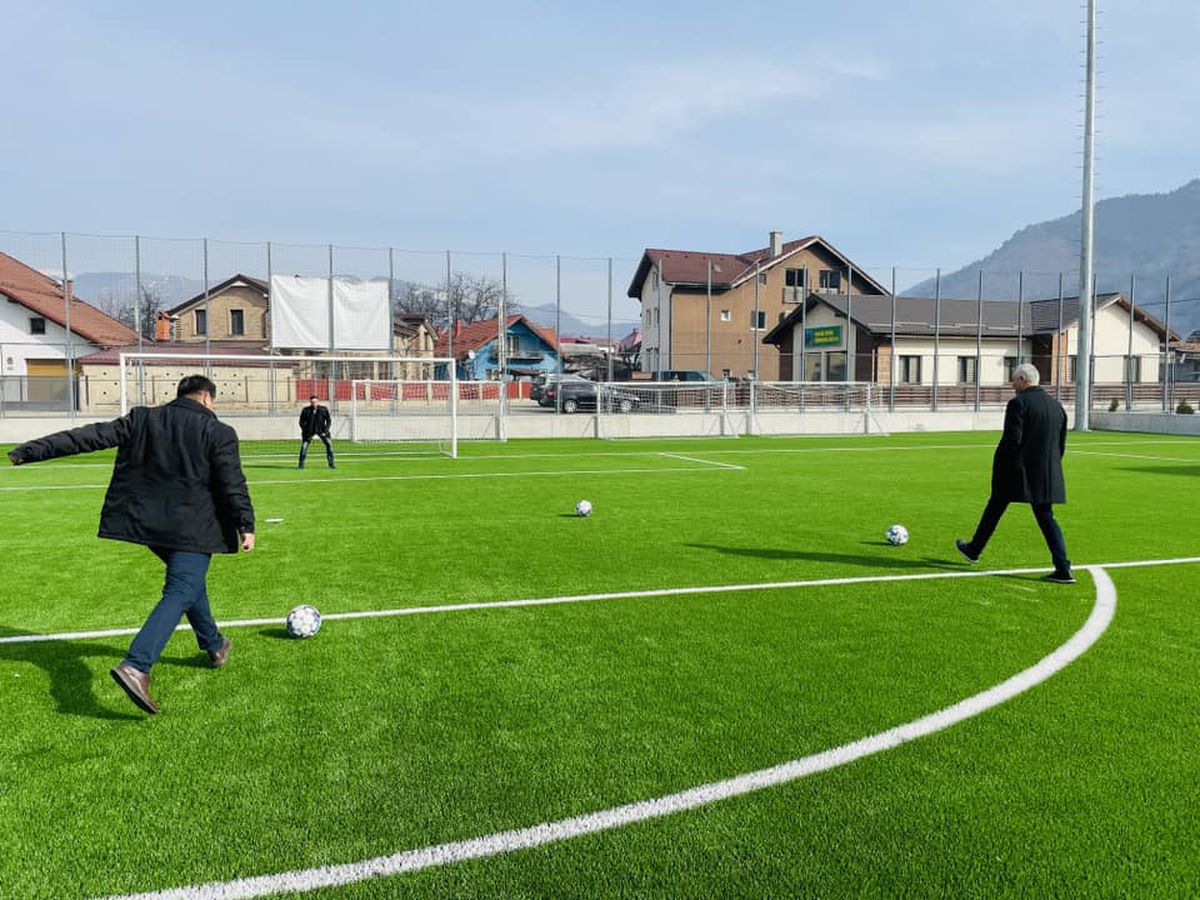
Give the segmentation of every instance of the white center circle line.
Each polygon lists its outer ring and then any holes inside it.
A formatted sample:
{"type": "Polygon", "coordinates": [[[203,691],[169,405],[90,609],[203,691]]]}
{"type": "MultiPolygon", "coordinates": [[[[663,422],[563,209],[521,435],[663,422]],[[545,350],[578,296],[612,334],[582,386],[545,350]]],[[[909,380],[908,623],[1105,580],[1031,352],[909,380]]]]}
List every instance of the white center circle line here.
{"type": "Polygon", "coordinates": [[[1047,680],[1082,655],[1103,635],[1114,617],[1117,596],[1115,586],[1102,566],[1087,566],[1095,584],[1095,601],[1086,622],[1072,637],[1034,665],[988,689],[938,711],[856,741],[770,767],[655,798],[574,817],[354,862],[116,897],[108,900],[237,900],[286,892],[304,892],[333,887],[541,846],[697,808],[832,769],[937,732],[993,708],[1047,680]]]}

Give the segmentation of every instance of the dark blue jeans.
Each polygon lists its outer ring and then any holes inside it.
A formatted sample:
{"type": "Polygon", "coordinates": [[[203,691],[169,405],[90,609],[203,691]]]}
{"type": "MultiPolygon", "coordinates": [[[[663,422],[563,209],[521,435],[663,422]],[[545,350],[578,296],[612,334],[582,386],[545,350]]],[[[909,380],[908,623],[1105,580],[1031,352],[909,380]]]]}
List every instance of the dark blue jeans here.
{"type": "MultiPolygon", "coordinates": [[[[1051,504],[1031,504],[1033,513],[1050,552],[1056,572],[1070,571],[1071,564],[1068,558],[1063,535],[1054,517],[1051,504]]],[[[989,499],[970,545],[973,557],[981,555],[1009,504],[1005,501],[989,499]]]]}
{"type": "MultiPolygon", "coordinates": [[[[323,442],[326,452],[327,463],[329,467],[334,467],[334,454],[331,439],[327,434],[315,435],[323,442]]],[[[309,448],[313,438],[303,439],[299,456],[299,464],[302,468],[305,463],[309,448]]]]}
{"type": "Polygon", "coordinates": [[[204,651],[215,651],[224,643],[211,612],[206,589],[206,577],[211,558],[211,554],[164,549],[151,547],[152,551],[167,565],[162,597],[134,639],[124,661],[134,668],[147,674],[158,659],[182,616],[186,616],[196,636],[199,648],[204,651]]]}

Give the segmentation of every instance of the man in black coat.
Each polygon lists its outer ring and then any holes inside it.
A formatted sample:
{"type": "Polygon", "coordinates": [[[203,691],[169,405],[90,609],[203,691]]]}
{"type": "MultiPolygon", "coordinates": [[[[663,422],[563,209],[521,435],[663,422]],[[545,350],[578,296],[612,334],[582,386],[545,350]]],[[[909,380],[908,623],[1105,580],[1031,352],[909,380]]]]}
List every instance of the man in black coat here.
{"type": "Polygon", "coordinates": [[[310,444],[314,437],[319,437],[325,446],[328,468],[335,468],[334,457],[330,434],[331,426],[331,415],[327,408],[320,405],[318,397],[314,395],[310,399],[310,404],[301,411],[299,421],[302,437],[298,468],[303,469],[310,444]]]}
{"type": "Polygon", "coordinates": [[[99,537],[145,545],[167,565],[162,597],[132,642],[125,659],[110,673],[137,706],[152,715],[158,710],[149,693],[150,672],[183,614],[187,616],[201,650],[208,653],[212,667],[225,665],[232,645],[229,639],[221,635],[212,614],[206,590],[206,577],[212,554],[254,549],[254,514],[240,462],[238,442],[234,429],[218,420],[213,410],[216,387],[208,378],[196,374],[180,381],[176,400],[158,408],[136,407],[120,419],[56,433],[21,445],[8,453],[15,466],[114,447],[119,448],[100,517],[99,537]]]}
{"type": "Polygon", "coordinates": [[[1049,581],[1068,584],[1074,581],[1062,533],[1053,515],[1052,504],[1065,502],[1065,487],[1061,462],[1066,446],[1067,417],[1062,405],[1039,387],[1039,372],[1032,364],[1022,364],[1013,371],[1012,385],[1017,394],[1007,404],[1003,434],[993,457],[991,495],[971,542],[956,540],[956,548],[971,563],[977,562],[1010,502],[1029,503],[1051,554],[1055,570],[1044,578],[1049,581]]]}

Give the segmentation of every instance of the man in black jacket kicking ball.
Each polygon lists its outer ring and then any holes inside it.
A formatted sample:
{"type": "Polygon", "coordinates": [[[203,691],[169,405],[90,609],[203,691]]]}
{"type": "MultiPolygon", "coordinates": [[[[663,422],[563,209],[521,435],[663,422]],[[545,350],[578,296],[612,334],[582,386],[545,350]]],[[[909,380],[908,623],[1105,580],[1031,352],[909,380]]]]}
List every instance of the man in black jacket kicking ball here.
{"type": "Polygon", "coordinates": [[[232,643],[218,631],[206,591],[206,577],[212,554],[253,550],[255,542],[254,514],[241,466],[237,436],[233,428],[219,421],[213,410],[216,387],[210,379],[195,374],[180,381],[176,400],[158,408],[137,407],[117,420],[56,433],[25,443],[8,453],[11,463],[18,465],[116,447],[118,451],[100,519],[99,537],[145,545],[167,565],[162,597],[134,639],[124,660],[110,671],[113,678],[139,708],[154,715],[159,709],[149,695],[150,672],[182,616],[186,615],[201,650],[206,652],[213,668],[226,664],[232,643]]]}
{"type": "Polygon", "coordinates": [[[315,395],[310,398],[310,404],[302,410],[299,420],[302,438],[302,443],[299,456],[298,469],[304,469],[310,443],[314,437],[319,437],[325,446],[328,468],[335,468],[334,457],[330,433],[331,427],[331,415],[327,408],[319,404],[319,399],[315,395]]]}

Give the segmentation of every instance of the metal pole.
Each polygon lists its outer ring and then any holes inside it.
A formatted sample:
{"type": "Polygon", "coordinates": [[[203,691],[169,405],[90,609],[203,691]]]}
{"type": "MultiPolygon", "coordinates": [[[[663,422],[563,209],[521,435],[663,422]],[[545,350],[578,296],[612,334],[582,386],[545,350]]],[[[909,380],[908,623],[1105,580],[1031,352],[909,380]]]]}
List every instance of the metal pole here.
{"type": "Polygon", "coordinates": [[[1126,359],[1125,363],[1126,411],[1131,411],[1133,407],[1133,382],[1134,376],[1133,351],[1133,337],[1135,314],[1136,275],[1131,275],[1130,282],[1130,294],[1129,299],[1130,303],[1126,359]]]}
{"type": "Polygon", "coordinates": [[[934,336],[933,380],[932,389],[932,410],[936,412],[938,407],[940,344],[941,273],[939,267],[935,275],[935,313],[934,336]]]}
{"type": "Polygon", "coordinates": [[[72,293],[68,265],[66,233],[61,231],[61,248],[63,280],[62,286],[65,310],[66,343],[65,347],[67,391],[69,414],[70,419],[74,422],[76,415],[76,393],[75,384],[73,334],[71,324],[71,305],[72,293]]]}
{"type": "Polygon", "coordinates": [[[1094,155],[1095,133],[1095,62],[1096,0],[1088,0],[1087,5],[1085,118],[1084,127],[1083,174],[1081,205],[1081,231],[1079,319],[1078,332],[1076,404],[1075,430],[1085,432],[1090,430],[1090,389],[1091,379],[1090,364],[1092,344],[1092,281],[1094,242],[1094,155]]]}
{"type": "MultiPolygon", "coordinates": [[[[561,256],[556,254],[555,321],[555,341],[556,363],[559,376],[564,375],[564,369],[561,351],[561,256]]],[[[562,408],[561,385],[563,381],[559,378],[559,389],[555,391],[556,405],[556,412],[561,414],[562,408]]]]}
{"type": "Polygon", "coordinates": [[[607,379],[610,383],[614,381],[614,367],[612,333],[613,276],[613,259],[609,256],[608,261],[607,327],[607,379]]]}
{"type": "MultiPolygon", "coordinates": [[[[705,340],[705,372],[711,376],[712,372],[711,347],[711,310],[712,288],[712,261],[708,258],[707,263],[706,296],[706,322],[705,327],[706,331],[705,340]]],[[[756,320],[754,324],[756,329],[758,324],[756,320]]]]}
{"type": "Polygon", "coordinates": [[[896,341],[896,269],[894,265],[891,269],[891,299],[890,341],[889,386],[889,394],[888,407],[890,413],[895,411],[895,384],[897,372],[896,341]]]}
{"type": "Polygon", "coordinates": [[[1165,305],[1165,323],[1164,346],[1165,350],[1163,364],[1163,401],[1164,411],[1170,414],[1174,412],[1172,400],[1172,371],[1173,353],[1170,342],[1171,277],[1167,276],[1166,282],[1165,305]]]}
{"type": "MultiPolygon", "coordinates": [[[[759,346],[760,342],[757,329],[760,307],[760,260],[756,258],[755,265],[754,319],[750,334],[753,345],[753,355],[752,364],[755,381],[762,378],[759,368],[759,346]]],[[[805,299],[802,291],[802,303],[805,299]]]]}
{"type": "Polygon", "coordinates": [[[975,387],[974,411],[979,413],[981,406],[981,374],[982,338],[983,326],[982,319],[983,297],[983,283],[984,275],[981,268],[978,273],[977,308],[977,340],[974,377],[975,387]]]}
{"type": "MultiPolygon", "coordinates": [[[[657,341],[655,365],[652,371],[653,377],[658,378],[663,368],[662,361],[663,335],[662,296],[663,270],[661,259],[657,265],[657,276],[656,283],[658,318],[656,325],[656,335],[657,341]]],[[[670,336],[670,329],[668,324],[667,336],[668,356],[666,368],[670,368],[670,351],[671,347],[670,336]]],[[[668,317],[669,319],[670,308],[668,308],[668,317]]]]}
{"type": "Polygon", "coordinates": [[[334,251],[333,244],[328,244],[328,277],[327,290],[328,312],[329,342],[329,350],[333,351],[336,347],[334,300],[334,290],[333,286],[334,276],[334,251]]]}
{"type": "Polygon", "coordinates": [[[1064,329],[1064,274],[1060,271],[1058,281],[1058,327],[1056,339],[1055,366],[1055,398],[1061,402],[1062,368],[1062,361],[1068,350],[1069,346],[1064,329]]]}
{"type": "Polygon", "coordinates": [[[498,316],[499,344],[498,361],[500,369],[501,397],[500,403],[501,429],[501,439],[506,440],[505,416],[507,412],[509,383],[507,368],[507,309],[506,305],[508,288],[508,281],[507,252],[502,252],[501,260],[502,264],[502,289],[498,305],[498,316]]]}
{"type": "MultiPolygon", "coordinates": [[[[393,357],[397,355],[395,343],[394,276],[394,249],[388,246],[388,322],[387,345],[390,351],[389,355],[393,357]]],[[[399,373],[394,371],[389,374],[391,378],[399,378],[399,373]]]]}
{"type": "MultiPolygon", "coordinates": [[[[806,353],[807,337],[807,304],[802,298],[801,320],[800,363],[800,382],[807,381],[806,353]]],[[[801,269],[804,273],[804,279],[807,283],[807,267],[801,269]]],[[[803,387],[801,390],[801,402],[803,405],[804,392],[803,387]]]]}
{"type": "Polygon", "coordinates": [[[202,252],[203,258],[202,263],[204,286],[205,332],[205,349],[206,363],[205,372],[211,378],[207,357],[211,354],[211,337],[212,326],[210,310],[208,241],[205,237],[202,241],[202,252]]]}
{"type": "Polygon", "coordinates": [[[454,354],[454,333],[456,322],[454,314],[454,308],[451,298],[451,250],[446,250],[446,284],[447,328],[447,356],[451,360],[450,364],[451,368],[456,370],[457,364],[454,354]]]}
{"type": "MultiPolygon", "coordinates": [[[[857,381],[857,330],[853,323],[852,314],[852,291],[853,265],[847,265],[846,307],[847,335],[847,369],[847,381],[852,382],[857,381]],[[853,334],[854,339],[853,344],[853,352],[850,352],[851,343],[850,338],[853,334]]],[[[849,398],[849,392],[847,392],[847,398],[849,398]]],[[[849,399],[846,405],[849,406],[849,399]]]]}
{"type": "Polygon", "coordinates": [[[140,257],[140,237],[135,235],[134,239],[135,261],[135,295],[134,314],[135,328],[138,333],[138,352],[143,352],[143,336],[144,324],[141,319],[142,305],[142,291],[140,257]]]}
{"type": "Polygon", "coordinates": [[[1017,365],[1021,365],[1023,361],[1022,324],[1024,297],[1024,274],[1022,269],[1018,275],[1017,330],[1017,365]]]}

